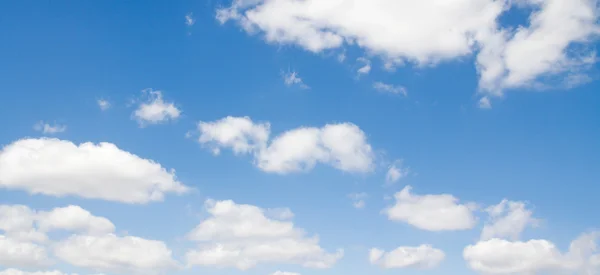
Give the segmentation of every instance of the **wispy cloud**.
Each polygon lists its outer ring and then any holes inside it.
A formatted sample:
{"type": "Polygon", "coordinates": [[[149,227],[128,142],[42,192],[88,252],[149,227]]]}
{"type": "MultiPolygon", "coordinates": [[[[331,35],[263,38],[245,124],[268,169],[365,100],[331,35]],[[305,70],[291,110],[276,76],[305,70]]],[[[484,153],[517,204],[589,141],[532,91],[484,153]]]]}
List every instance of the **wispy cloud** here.
{"type": "Polygon", "coordinates": [[[296,71],[289,71],[286,73],[282,72],[283,79],[286,86],[292,86],[296,85],[304,89],[309,89],[310,87],[304,83],[302,79],[296,71]]]}
{"type": "Polygon", "coordinates": [[[111,106],[111,103],[108,101],[104,99],[99,99],[98,98],[97,103],[99,107],[102,111],[108,110],[111,106]]]}
{"type": "Polygon", "coordinates": [[[34,130],[39,131],[45,134],[53,134],[65,132],[67,128],[65,125],[60,125],[55,123],[52,125],[43,121],[40,121],[33,126],[34,130]]]}
{"type": "Polygon", "coordinates": [[[487,96],[483,97],[478,101],[478,107],[482,109],[491,109],[492,107],[490,100],[487,96]]]}
{"type": "Polygon", "coordinates": [[[371,70],[371,62],[369,59],[362,57],[361,57],[357,59],[357,61],[363,63],[364,65],[356,71],[360,75],[366,74],[369,74],[371,70]]]}
{"type": "Polygon", "coordinates": [[[191,13],[186,14],[185,17],[185,24],[188,26],[192,26],[194,25],[196,21],[194,17],[193,18],[193,13],[189,12],[191,13]]]}
{"type": "Polygon", "coordinates": [[[407,90],[405,87],[388,84],[381,82],[376,82],[373,84],[373,88],[380,92],[394,94],[400,95],[407,96],[407,90]]]}
{"type": "Polygon", "coordinates": [[[353,202],[353,206],[358,209],[361,209],[365,207],[366,205],[365,199],[368,197],[368,194],[364,193],[352,193],[354,194],[349,194],[348,196],[353,202]]]}

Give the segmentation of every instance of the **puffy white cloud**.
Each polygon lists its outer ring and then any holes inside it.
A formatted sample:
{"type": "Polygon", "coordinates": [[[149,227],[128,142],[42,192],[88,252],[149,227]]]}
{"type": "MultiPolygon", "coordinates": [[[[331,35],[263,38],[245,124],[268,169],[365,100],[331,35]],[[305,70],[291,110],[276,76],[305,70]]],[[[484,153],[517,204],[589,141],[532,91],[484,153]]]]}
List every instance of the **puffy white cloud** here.
{"type": "Polygon", "coordinates": [[[265,146],[269,138],[270,132],[270,123],[255,123],[248,117],[235,117],[229,116],[213,122],[199,122],[198,129],[200,133],[199,141],[201,144],[210,146],[215,154],[220,154],[220,148],[231,148],[235,154],[239,154],[253,152],[259,150],[265,146]]]}
{"type": "Polygon", "coordinates": [[[134,112],[133,116],[142,127],[148,124],[158,124],[177,119],[180,116],[181,112],[172,102],[165,102],[163,99],[162,93],[163,92],[151,89],[142,90],[143,95],[147,99],[140,104],[134,112]]]}
{"type": "Polygon", "coordinates": [[[407,176],[408,176],[409,172],[409,168],[404,168],[402,165],[402,161],[396,161],[394,164],[390,165],[386,174],[386,183],[390,184],[394,183],[407,176]]]}
{"type": "Polygon", "coordinates": [[[56,208],[48,212],[43,211],[37,214],[38,225],[40,230],[45,232],[47,231],[60,229],[65,230],[79,232],[83,232],[87,234],[98,235],[114,232],[115,228],[114,224],[106,218],[92,215],[90,212],[78,206],[71,205],[63,208],[56,208]]]}
{"type": "Polygon", "coordinates": [[[55,245],[54,250],[55,256],[64,261],[75,266],[88,268],[104,272],[128,274],[126,273],[145,274],[157,274],[177,267],[177,263],[172,258],[172,252],[162,241],[150,240],[132,236],[128,236],[120,237],[113,234],[107,234],[100,236],[74,235],[65,240],[61,241],[55,245]]]}
{"type": "Polygon", "coordinates": [[[0,266],[25,267],[35,267],[49,265],[51,262],[47,255],[47,251],[44,247],[34,243],[21,241],[15,239],[7,238],[6,236],[0,235],[0,266]]]}
{"type": "Polygon", "coordinates": [[[407,91],[405,87],[401,86],[397,86],[380,82],[376,82],[373,84],[373,88],[380,92],[385,93],[400,95],[407,96],[407,91]]]}
{"type": "Polygon", "coordinates": [[[145,203],[162,200],[166,192],[183,193],[189,189],[177,181],[173,171],[168,171],[159,164],[151,160],[144,159],[125,151],[110,143],[84,143],[77,145],[69,141],[41,138],[43,139],[22,139],[6,146],[0,151],[0,188],[26,191],[33,194],[41,194],[53,196],[78,196],[86,198],[100,199],[130,203],[145,203]]]}
{"type": "Polygon", "coordinates": [[[99,107],[102,111],[108,110],[111,106],[111,103],[107,100],[103,99],[99,99],[98,98],[97,103],[99,107]]]}
{"type": "Polygon", "coordinates": [[[200,134],[199,143],[211,146],[214,152],[220,152],[220,148],[231,148],[236,154],[245,153],[252,153],[255,158],[255,164],[263,171],[283,174],[310,170],[318,163],[328,164],[340,170],[350,172],[367,172],[373,169],[373,153],[364,133],[359,127],[351,123],[329,124],[321,128],[309,127],[298,128],[285,132],[269,141],[270,127],[269,123],[254,123],[249,117],[228,117],[214,122],[199,122],[199,129],[200,134]]]}
{"type": "Polygon", "coordinates": [[[219,9],[216,15],[220,22],[235,21],[248,33],[259,33],[270,43],[298,45],[309,51],[316,52],[333,49],[342,49],[347,45],[356,45],[372,55],[381,57],[386,63],[386,68],[411,62],[420,66],[432,65],[445,60],[454,60],[476,54],[476,65],[480,76],[479,85],[482,92],[491,95],[501,95],[504,88],[537,87],[540,79],[550,76],[563,77],[573,75],[584,75],[586,67],[595,62],[595,56],[593,52],[582,47],[595,40],[599,31],[598,22],[597,0],[527,0],[521,1],[499,0],[457,0],[441,1],[433,0],[411,1],[383,0],[339,0],[331,1],[259,0],[249,1],[233,0],[231,6],[219,9]],[[529,12],[529,23],[525,26],[501,26],[498,18],[516,9],[529,12]]]}
{"type": "Polygon", "coordinates": [[[485,210],[489,215],[489,219],[484,226],[481,236],[481,240],[488,240],[494,238],[508,238],[512,240],[518,240],[521,233],[528,226],[537,225],[537,220],[532,217],[532,211],[526,208],[526,203],[504,200],[500,203],[489,207],[485,210]]]}
{"type": "Polygon", "coordinates": [[[321,128],[299,128],[288,131],[273,139],[268,147],[264,150],[260,151],[256,158],[257,166],[263,170],[269,172],[284,173],[311,170],[318,162],[330,165],[340,170],[350,172],[367,172],[373,169],[373,153],[364,133],[358,126],[350,123],[341,123],[339,124],[328,124],[321,128]]]}
{"type": "Polygon", "coordinates": [[[387,269],[392,268],[408,268],[429,269],[437,267],[445,258],[445,253],[441,250],[434,248],[430,245],[421,245],[417,247],[399,247],[389,252],[384,251],[376,248],[371,249],[369,255],[369,260],[371,264],[377,265],[387,269]]]}
{"type": "Polygon", "coordinates": [[[349,194],[348,196],[353,202],[353,206],[358,209],[361,209],[365,207],[366,205],[365,199],[368,197],[368,194],[364,193],[357,193],[349,194]]]}
{"type": "Polygon", "coordinates": [[[54,124],[52,125],[48,123],[42,122],[44,121],[40,121],[33,126],[34,130],[39,131],[45,134],[55,134],[65,132],[68,128],[64,125],[54,124]]]}
{"type": "Polygon", "coordinates": [[[318,245],[318,237],[307,237],[303,230],[295,227],[291,221],[287,221],[269,218],[265,214],[265,210],[252,205],[237,204],[232,201],[214,201],[210,200],[206,202],[207,211],[210,215],[188,234],[189,239],[199,242],[198,249],[190,250],[186,255],[188,265],[195,265],[225,267],[234,267],[244,271],[262,263],[280,263],[297,264],[308,267],[319,268],[329,268],[344,254],[341,250],[336,253],[328,253],[318,245]]]}
{"type": "Polygon", "coordinates": [[[572,242],[569,249],[566,253],[562,253],[554,244],[547,240],[511,241],[499,239],[492,239],[478,242],[477,244],[468,246],[464,249],[463,256],[467,262],[470,268],[483,274],[546,274],[550,273],[565,274],[597,274],[600,266],[596,265],[595,260],[599,254],[595,254],[598,236],[597,232],[584,234],[572,242]]]}
{"type": "Polygon", "coordinates": [[[9,238],[20,241],[44,242],[48,237],[42,232],[37,231],[34,227],[34,224],[37,218],[35,212],[26,206],[20,205],[0,205],[0,230],[4,231],[4,235],[9,238]]]}
{"type": "Polygon", "coordinates": [[[432,231],[455,230],[463,230],[473,228],[476,223],[476,219],[473,214],[475,206],[470,204],[459,204],[458,199],[453,196],[448,194],[434,195],[419,195],[411,194],[412,187],[407,186],[395,195],[396,204],[382,211],[391,220],[404,222],[421,229],[432,231]]]}

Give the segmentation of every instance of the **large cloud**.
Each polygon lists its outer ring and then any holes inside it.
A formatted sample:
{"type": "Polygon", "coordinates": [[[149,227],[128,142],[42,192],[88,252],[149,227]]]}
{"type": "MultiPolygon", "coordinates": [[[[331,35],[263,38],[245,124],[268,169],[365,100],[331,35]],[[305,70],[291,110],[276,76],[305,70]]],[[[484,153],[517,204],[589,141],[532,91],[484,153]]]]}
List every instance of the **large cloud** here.
{"type": "MultiPolygon", "coordinates": [[[[319,268],[328,268],[335,264],[343,254],[341,250],[336,253],[328,253],[319,246],[319,241],[317,237],[308,237],[302,229],[296,228],[292,222],[284,220],[267,217],[264,209],[251,205],[236,204],[232,201],[213,201],[209,200],[206,204],[210,217],[201,222],[198,226],[189,233],[189,239],[199,242],[199,248],[189,251],[186,255],[188,265],[195,265],[225,267],[233,267],[243,270],[251,268],[258,264],[265,263],[280,263],[297,264],[308,267],[319,268]]],[[[286,219],[292,215],[285,215],[286,219]]]]}
{"type": "Polygon", "coordinates": [[[457,198],[449,194],[431,195],[416,195],[411,193],[412,188],[407,186],[402,190],[394,195],[396,200],[394,205],[382,211],[391,220],[404,222],[421,229],[432,231],[457,230],[463,230],[473,228],[476,223],[476,220],[473,214],[475,207],[470,204],[460,204],[457,198]]]}
{"type": "Polygon", "coordinates": [[[269,123],[254,123],[249,117],[228,117],[212,122],[200,122],[198,128],[200,135],[199,142],[212,148],[214,153],[219,153],[221,148],[231,148],[236,154],[245,153],[252,153],[255,158],[255,164],[263,171],[281,174],[311,170],[318,163],[327,164],[343,171],[352,172],[367,172],[372,170],[374,157],[371,146],[367,142],[366,134],[357,126],[350,123],[328,124],[321,128],[309,127],[296,128],[285,132],[269,141],[270,127],[269,123]]]}
{"type": "Polygon", "coordinates": [[[417,247],[399,247],[389,252],[384,251],[376,248],[371,249],[369,255],[369,260],[371,264],[378,265],[384,268],[410,268],[429,269],[437,267],[445,258],[445,253],[441,250],[434,248],[430,245],[421,245],[417,247]]]}
{"type": "Polygon", "coordinates": [[[382,57],[386,63],[399,65],[409,62],[426,65],[476,54],[476,63],[480,76],[480,89],[491,95],[501,95],[503,89],[536,85],[540,77],[557,75],[565,78],[571,83],[587,79],[581,72],[584,67],[595,61],[593,53],[582,49],[574,51],[573,46],[583,45],[595,39],[598,32],[597,0],[449,0],[445,1],[431,0],[412,1],[408,0],[338,0],[332,1],[310,0],[303,1],[287,0],[233,0],[231,6],[219,9],[216,16],[222,23],[232,20],[237,22],[249,33],[261,33],[269,43],[293,44],[313,52],[342,48],[346,45],[356,45],[368,52],[382,57]],[[512,8],[521,8],[530,13],[528,25],[517,28],[499,25],[499,18],[512,8]]]}
{"type": "Polygon", "coordinates": [[[105,272],[124,274],[158,274],[170,269],[176,268],[177,264],[172,258],[172,252],[162,241],[150,240],[132,236],[128,236],[120,237],[113,234],[106,234],[101,236],[74,235],[58,243],[54,248],[54,254],[60,259],[75,266],[84,267],[105,272]]]}
{"type": "Polygon", "coordinates": [[[21,139],[3,148],[0,152],[0,188],[26,191],[33,194],[41,194],[53,196],[76,196],[129,203],[144,203],[163,200],[165,193],[182,193],[187,191],[187,187],[178,182],[173,171],[168,171],[159,164],[151,160],[144,159],[125,151],[110,143],[83,143],[79,145],[63,140],[43,138],[39,139],[21,139]]]}

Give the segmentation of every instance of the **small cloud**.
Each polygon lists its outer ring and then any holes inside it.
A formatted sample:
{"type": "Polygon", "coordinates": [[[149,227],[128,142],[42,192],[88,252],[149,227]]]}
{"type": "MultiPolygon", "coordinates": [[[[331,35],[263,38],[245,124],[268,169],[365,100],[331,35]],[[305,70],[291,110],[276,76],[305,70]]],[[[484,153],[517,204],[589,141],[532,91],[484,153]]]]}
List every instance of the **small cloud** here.
{"type": "Polygon", "coordinates": [[[186,14],[185,17],[185,24],[190,27],[194,25],[196,21],[194,17],[193,18],[193,13],[189,12],[191,13],[186,14]]]}
{"type": "Polygon", "coordinates": [[[380,92],[400,95],[407,96],[407,90],[405,87],[401,86],[397,86],[380,82],[376,82],[373,84],[373,88],[380,92]]]}
{"type": "Polygon", "coordinates": [[[34,130],[39,131],[45,134],[55,134],[65,132],[67,128],[65,125],[61,125],[57,124],[51,125],[42,121],[40,121],[33,126],[34,130]]]}
{"type": "Polygon", "coordinates": [[[181,110],[176,107],[173,102],[165,102],[163,99],[162,92],[151,89],[144,89],[142,92],[146,100],[140,104],[133,114],[134,119],[137,120],[141,127],[145,126],[147,124],[158,124],[177,119],[181,115],[181,110]]]}
{"type": "Polygon", "coordinates": [[[482,109],[491,109],[492,107],[491,103],[488,97],[486,96],[480,99],[478,103],[478,107],[482,109]]]}
{"type": "Polygon", "coordinates": [[[97,102],[98,105],[101,110],[103,111],[107,110],[111,107],[111,103],[109,101],[102,99],[98,99],[97,102]]]}
{"type": "Polygon", "coordinates": [[[353,206],[357,209],[363,209],[366,205],[365,199],[368,197],[368,194],[364,193],[352,193],[354,194],[349,194],[348,196],[353,202],[353,206]]]}
{"type": "Polygon", "coordinates": [[[297,72],[293,71],[289,71],[291,72],[284,73],[282,72],[285,85],[288,86],[298,85],[300,87],[304,89],[309,89],[309,85],[308,87],[299,76],[297,72]]]}
{"type": "Polygon", "coordinates": [[[347,53],[343,52],[339,54],[338,54],[337,58],[338,62],[342,63],[343,62],[346,60],[346,54],[347,53]]]}
{"type": "Polygon", "coordinates": [[[408,176],[409,172],[410,172],[409,168],[407,168],[403,167],[402,162],[400,159],[393,164],[391,165],[390,166],[386,174],[386,182],[387,184],[391,184],[396,182],[405,177],[408,176]]]}
{"type": "Polygon", "coordinates": [[[360,62],[364,64],[363,67],[359,68],[357,72],[358,72],[359,75],[368,74],[371,70],[371,61],[365,58],[361,57],[356,60],[359,62],[360,62]]]}

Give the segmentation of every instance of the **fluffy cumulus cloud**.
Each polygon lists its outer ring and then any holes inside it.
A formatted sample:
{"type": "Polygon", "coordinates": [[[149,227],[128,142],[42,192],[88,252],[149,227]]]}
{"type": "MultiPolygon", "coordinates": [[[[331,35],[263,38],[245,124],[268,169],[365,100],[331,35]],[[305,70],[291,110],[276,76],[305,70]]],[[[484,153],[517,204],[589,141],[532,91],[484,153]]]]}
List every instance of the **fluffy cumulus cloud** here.
{"type": "Polygon", "coordinates": [[[194,265],[224,267],[234,267],[241,270],[246,270],[263,263],[280,264],[295,264],[315,268],[328,268],[334,265],[344,254],[340,249],[337,253],[329,253],[320,247],[318,238],[309,236],[301,229],[296,227],[291,221],[267,217],[265,210],[253,205],[236,204],[232,201],[214,201],[210,200],[206,202],[207,211],[210,216],[202,222],[187,235],[189,239],[198,242],[198,248],[188,251],[186,258],[188,265],[194,265]]]}
{"type": "Polygon", "coordinates": [[[172,258],[172,252],[162,241],[150,240],[132,236],[126,236],[122,237],[112,234],[106,234],[101,236],[79,235],[74,235],[58,243],[54,248],[54,253],[56,257],[72,265],[107,272],[123,274],[157,274],[177,267],[177,263],[172,258]]]}
{"type": "Polygon", "coordinates": [[[471,204],[460,204],[458,199],[453,196],[448,194],[432,195],[418,195],[410,193],[412,189],[409,185],[395,195],[395,205],[383,210],[383,212],[390,220],[404,222],[423,230],[433,231],[456,230],[466,230],[474,227],[476,223],[476,219],[473,213],[475,206],[471,204]]]}
{"type": "Polygon", "coordinates": [[[228,117],[212,122],[200,122],[198,128],[200,134],[199,143],[209,147],[218,154],[221,148],[231,148],[236,154],[245,153],[251,153],[254,157],[256,166],[263,171],[281,174],[311,170],[318,163],[327,164],[343,171],[350,172],[367,172],[372,170],[374,158],[371,146],[367,142],[366,134],[357,126],[350,123],[328,124],[321,128],[311,127],[302,127],[287,131],[274,138],[270,139],[270,125],[266,123],[254,123],[249,117],[228,117]]]}
{"type": "Polygon", "coordinates": [[[177,119],[181,114],[181,110],[177,108],[173,102],[166,102],[163,98],[162,92],[151,89],[142,90],[142,93],[145,98],[138,106],[136,110],[133,113],[133,118],[137,120],[141,127],[150,124],[158,124],[177,119]]]}
{"type": "Polygon", "coordinates": [[[406,268],[429,269],[437,267],[445,258],[445,253],[438,249],[434,248],[430,245],[421,245],[417,247],[400,247],[388,252],[375,248],[371,249],[369,253],[369,260],[371,264],[377,265],[387,269],[394,268],[406,268]]]}
{"type": "Polygon", "coordinates": [[[547,240],[511,241],[496,238],[478,242],[477,244],[468,246],[464,249],[463,256],[467,262],[470,268],[483,274],[598,274],[600,267],[596,261],[600,254],[595,254],[599,232],[583,234],[571,243],[569,249],[564,253],[559,250],[556,245],[547,240]]]}
{"type": "Polygon", "coordinates": [[[519,202],[504,200],[500,203],[489,207],[485,210],[489,215],[489,219],[484,226],[481,235],[481,240],[488,240],[494,238],[507,238],[513,240],[518,240],[521,234],[527,226],[534,226],[539,222],[532,215],[533,213],[524,202],[519,202]]]}
{"type": "Polygon", "coordinates": [[[433,0],[411,1],[383,0],[339,0],[331,1],[309,0],[305,1],[285,0],[233,0],[230,6],[217,10],[217,18],[220,22],[235,21],[248,33],[258,33],[271,43],[298,45],[306,50],[317,52],[343,48],[347,45],[357,45],[368,53],[381,57],[388,65],[392,63],[399,65],[411,63],[423,66],[474,55],[480,77],[479,86],[482,92],[489,95],[501,95],[505,89],[524,87],[539,87],[542,79],[552,76],[565,79],[585,79],[585,69],[595,61],[595,54],[583,46],[596,39],[599,30],[598,22],[597,0],[459,0],[441,1],[433,0]],[[502,26],[499,22],[499,17],[518,9],[530,13],[526,26],[502,26]]]}
{"type": "Polygon", "coordinates": [[[13,239],[0,235],[0,266],[23,267],[35,267],[44,266],[50,264],[51,262],[47,254],[46,248],[40,245],[30,242],[26,242],[13,239]]]}
{"type": "Polygon", "coordinates": [[[41,194],[53,196],[76,196],[129,203],[144,203],[163,200],[165,193],[183,193],[189,189],[178,182],[173,171],[168,171],[159,164],[151,160],[144,159],[125,151],[110,143],[83,143],[78,145],[66,140],[41,138],[43,139],[24,139],[16,141],[4,147],[0,152],[0,188],[16,190],[24,190],[32,194],[41,194]]]}
{"type": "Polygon", "coordinates": [[[378,91],[384,93],[392,94],[397,95],[407,96],[407,91],[406,87],[389,84],[388,84],[381,82],[376,82],[373,84],[373,88],[378,91]]]}
{"type": "Polygon", "coordinates": [[[59,207],[48,211],[34,210],[22,205],[0,205],[0,228],[6,236],[0,235],[0,265],[11,267],[32,267],[45,266],[52,263],[46,251],[51,250],[56,258],[75,266],[82,267],[98,271],[119,274],[154,274],[177,267],[177,263],[171,257],[171,250],[161,241],[149,240],[133,236],[118,236],[114,234],[115,228],[114,224],[107,218],[96,216],[81,207],[72,205],[64,207],[59,207]],[[72,234],[65,239],[49,239],[46,234],[58,230],[72,234]],[[40,234],[45,238],[24,240],[17,237],[29,235],[33,232],[40,234]]]}

